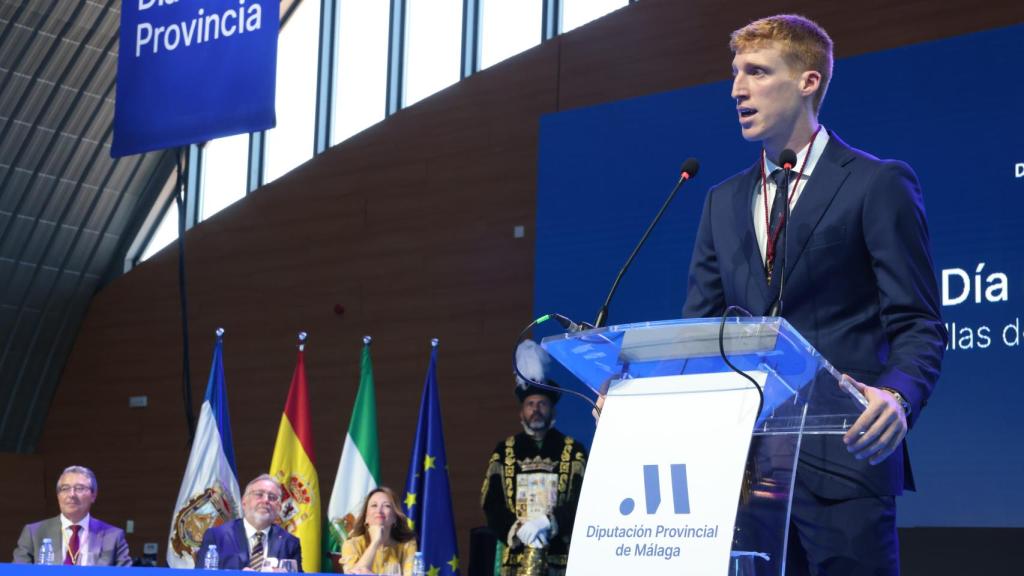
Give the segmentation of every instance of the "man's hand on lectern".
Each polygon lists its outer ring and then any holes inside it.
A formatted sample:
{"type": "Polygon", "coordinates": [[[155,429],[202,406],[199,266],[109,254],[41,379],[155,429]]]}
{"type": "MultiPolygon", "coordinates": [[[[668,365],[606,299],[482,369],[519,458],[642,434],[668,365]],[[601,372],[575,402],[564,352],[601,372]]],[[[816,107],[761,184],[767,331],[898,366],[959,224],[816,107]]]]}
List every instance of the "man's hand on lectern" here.
{"type": "Polygon", "coordinates": [[[883,461],[897,448],[906,435],[908,426],[903,408],[893,394],[886,390],[865,385],[846,375],[842,376],[862,393],[868,401],[868,406],[843,437],[843,441],[850,453],[859,460],[867,459],[872,466],[883,461]]]}

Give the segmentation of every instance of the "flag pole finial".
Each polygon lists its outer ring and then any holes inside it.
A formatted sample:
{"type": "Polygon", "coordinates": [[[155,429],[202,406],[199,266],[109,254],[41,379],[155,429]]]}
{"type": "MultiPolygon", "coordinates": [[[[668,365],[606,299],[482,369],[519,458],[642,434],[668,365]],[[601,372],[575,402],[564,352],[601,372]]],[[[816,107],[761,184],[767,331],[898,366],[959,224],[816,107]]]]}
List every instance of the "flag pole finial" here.
{"type": "Polygon", "coordinates": [[[225,333],[225,329],[223,327],[219,327],[215,330],[215,334],[218,341],[220,341],[223,337],[225,333]]]}
{"type": "Polygon", "coordinates": [[[364,345],[369,345],[371,344],[373,339],[370,335],[364,335],[363,337],[363,341],[364,345]]]}
{"type": "Polygon", "coordinates": [[[306,343],[308,336],[307,332],[301,330],[298,334],[298,347],[299,351],[304,351],[304,347],[306,343]]]}
{"type": "Polygon", "coordinates": [[[433,348],[437,348],[439,345],[439,339],[437,338],[432,338],[431,341],[431,345],[433,348]]]}

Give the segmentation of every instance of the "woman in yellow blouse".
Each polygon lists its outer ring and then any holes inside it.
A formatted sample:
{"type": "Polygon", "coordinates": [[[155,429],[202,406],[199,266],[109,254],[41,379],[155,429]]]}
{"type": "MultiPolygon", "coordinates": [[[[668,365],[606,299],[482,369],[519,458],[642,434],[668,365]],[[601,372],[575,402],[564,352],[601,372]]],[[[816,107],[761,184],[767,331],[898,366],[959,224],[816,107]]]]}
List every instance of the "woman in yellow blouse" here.
{"type": "Polygon", "coordinates": [[[408,519],[401,511],[393,491],[386,487],[378,487],[369,493],[362,510],[356,521],[349,539],[345,541],[342,547],[340,561],[346,574],[378,574],[412,576],[414,554],[417,550],[415,532],[410,528],[408,519]]]}

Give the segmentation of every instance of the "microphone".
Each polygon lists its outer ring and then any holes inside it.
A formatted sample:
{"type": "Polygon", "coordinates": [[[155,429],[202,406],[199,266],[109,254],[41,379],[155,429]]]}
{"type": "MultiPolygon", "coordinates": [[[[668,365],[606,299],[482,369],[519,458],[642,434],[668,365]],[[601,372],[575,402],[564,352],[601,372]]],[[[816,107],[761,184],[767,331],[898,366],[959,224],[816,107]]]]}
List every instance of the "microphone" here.
{"type": "Polygon", "coordinates": [[[782,151],[779,158],[779,165],[788,172],[792,170],[795,166],[797,159],[796,153],[792,150],[787,148],[782,151]]]}
{"type": "Polygon", "coordinates": [[[789,192],[792,170],[795,166],[797,159],[796,153],[792,150],[787,148],[783,150],[780,154],[778,165],[784,169],[786,193],[784,196],[786,203],[785,210],[783,234],[783,252],[782,265],[779,278],[779,291],[776,299],[769,311],[768,316],[780,316],[783,310],[783,292],[785,280],[785,273],[788,255],[788,236],[790,213],[789,192]]]}
{"type": "Polygon", "coordinates": [[[552,319],[556,320],[568,333],[574,333],[594,328],[586,322],[577,323],[562,314],[554,313],[550,315],[552,319]]]}
{"type": "Polygon", "coordinates": [[[604,302],[598,313],[597,317],[594,323],[594,328],[599,328],[604,326],[607,319],[609,305],[626,271],[633,261],[655,226],[661,218],[677,192],[685,182],[695,177],[698,172],[700,165],[698,160],[691,157],[684,162],[680,170],[680,176],[678,181],[654,218],[645,231],[640,240],[618,273],[604,302]]]}

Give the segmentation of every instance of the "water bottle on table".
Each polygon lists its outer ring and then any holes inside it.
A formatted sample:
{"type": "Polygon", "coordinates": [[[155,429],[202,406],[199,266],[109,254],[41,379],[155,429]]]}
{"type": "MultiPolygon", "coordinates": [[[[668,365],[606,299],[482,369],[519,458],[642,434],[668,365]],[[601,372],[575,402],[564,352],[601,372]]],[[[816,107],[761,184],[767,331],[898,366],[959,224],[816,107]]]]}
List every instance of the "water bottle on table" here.
{"type": "Polygon", "coordinates": [[[217,546],[214,544],[210,544],[205,555],[204,560],[203,567],[208,570],[215,570],[219,569],[219,554],[217,550],[217,546]]]}
{"type": "Polygon", "coordinates": [[[55,557],[52,539],[48,538],[44,538],[41,545],[36,559],[36,563],[42,565],[53,565],[55,562],[55,557]]]}
{"type": "Polygon", "coordinates": [[[417,551],[414,556],[413,563],[413,568],[412,572],[413,576],[426,576],[426,568],[425,563],[424,556],[422,551],[417,551]]]}

